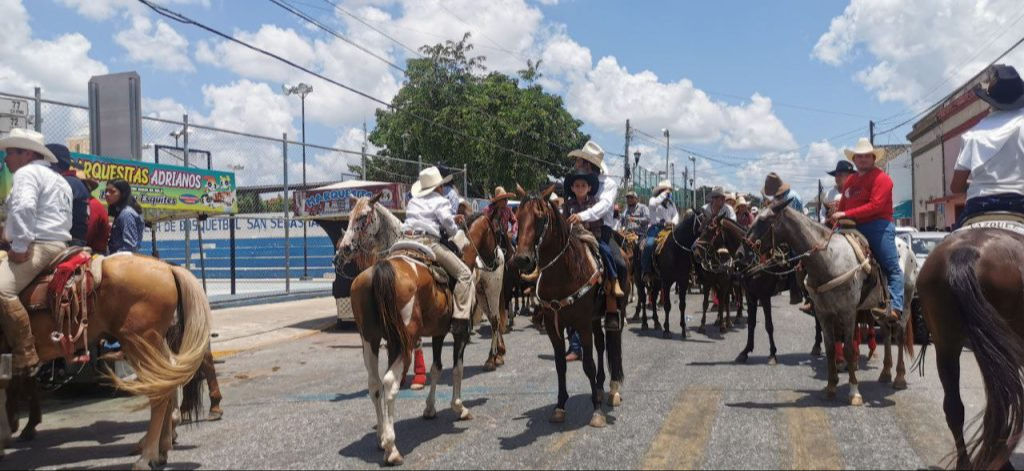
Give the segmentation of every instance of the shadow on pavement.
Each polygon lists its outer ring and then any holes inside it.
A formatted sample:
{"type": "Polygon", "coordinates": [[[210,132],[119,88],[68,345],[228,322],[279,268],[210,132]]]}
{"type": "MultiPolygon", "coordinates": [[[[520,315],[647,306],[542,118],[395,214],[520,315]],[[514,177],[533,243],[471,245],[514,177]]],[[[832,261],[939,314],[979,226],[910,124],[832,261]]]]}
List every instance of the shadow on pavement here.
{"type": "MultiPolygon", "coordinates": [[[[570,398],[567,407],[566,422],[561,424],[553,424],[548,421],[554,409],[554,405],[550,404],[528,411],[512,420],[516,421],[527,420],[526,429],[521,433],[512,437],[500,437],[501,450],[513,450],[530,445],[545,437],[588,427],[592,415],[589,394],[581,394],[570,398]],[[581,407],[572,407],[573,403],[581,407]]],[[[611,426],[615,424],[616,420],[614,416],[608,414],[606,409],[607,424],[611,426]]]]}
{"type": "MultiPolygon", "coordinates": [[[[451,409],[439,403],[438,415],[436,419],[427,420],[420,417],[398,421],[394,423],[397,449],[407,458],[420,446],[440,436],[461,434],[467,431],[468,427],[457,427],[456,415],[451,409]]],[[[372,430],[359,440],[341,449],[338,453],[342,457],[359,459],[370,464],[383,464],[383,452],[379,450],[376,432],[372,430]]],[[[486,399],[481,398],[465,401],[464,404],[471,409],[481,406],[486,403],[486,399]]]]}

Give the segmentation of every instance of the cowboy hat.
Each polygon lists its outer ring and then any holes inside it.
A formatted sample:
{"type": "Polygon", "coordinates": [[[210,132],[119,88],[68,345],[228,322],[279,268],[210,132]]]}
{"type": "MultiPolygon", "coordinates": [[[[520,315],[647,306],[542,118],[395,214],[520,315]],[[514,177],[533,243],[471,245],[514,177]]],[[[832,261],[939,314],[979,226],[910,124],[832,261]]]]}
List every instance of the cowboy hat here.
{"type": "Polygon", "coordinates": [[[442,177],[440,170],[436,167],[429,167],[421,172],[419,176],[419,180],[412,185],[411,192],[414,197],[423,197],[428,195],[439,187],[451,181],[452,177],[442,177]]]}
{"type": "Polygon", "coordinates": [[[502,200],[508,200],[515,196],[514,194],[506,192],[504,188],[499,186],[495,188],[494,194],[495,196],[491,199],[491,203],[495,203],[502,200]]]}
{"type": "Polygon", "coordinates": [[[599,180],[597,175],[588,173],[576,172],[566,177],[563,186],[565,193],[568,197],[573,197],[574,193],[572,189],[573,184],[578,180],[585,180],[590,187],[589,195],[594,196],[598,193],[599,187],[599,180]]]}
{"type": "Polygon", "coordinates": [[[750,204],[749,203],[744,196],[740,195],[736,200],[736,207],[737,209],[745,206],[749,206],[750,204]]]}
{"type": "Polygon", "coordinates": [[[1024,82],[1014,67],[1002,64],[998,64],[991,67],[989,71],[990,76],[994,78],[994,82],[989,85],[987,90],[979,84],[974,90],[975,94],[994,108],[1003,111],[1010,111],[1024,108],[1024,82]]]}
{"type": "Polygon", "coordinates": [[[732,192],[725,193],[726,201],[731,201],[735,202],[737,200],[736,193],[732,192]]]}
{"type": "Polygon", "coordinates": [[[885,149],[881,148],[876,148],[873,146],[868,138],[861,138],[853,149],[846,149],[844,152],[849,160],[853,160],[855,155],[859,155],[874,154],[876,160],[885,157],[886,153],[885,149]]]}
{"type": "Polygon", "coordinates": [[[666,191],[670,191],[673,189],[671,181],[667,180],[664,180],[657,185],[654,189],[653,194],[657,196],[666,191]]]}
{"type": "Polygon", "coordinates": [[[636,192],[634,191],[630,191],[630,192],[626,194],[626,198],[638,198],[638,196],[636,192]]]}
{"type": "Polygon", "coordinates": [[[825,172],[829,175],[834,177],[841,173],[845,173],[850,174],[856,173],[856,169],[852,163],[848,161],[839,161],[834,171],[825,172]]]}
{"type": "Polygon", "coordinates": [[[718,197],[722,197],[726,196],[726,195],[722,187],[715,187],[710,191],[712,192],[708,193],[707,198],[712,199],[718,197]]]}
{"type": "Polygon", "coordinates": [[[571,158],[577,158],[585,160],[599,167],[602,174],[608,174],[608,169],[604,162],[604,151],[599,145],[589,140],[582,149],[572,151],[567,155],[571,158]]]}
{"type": "Polygon", "coordinates": [[[58,161],[51,166],[55,169],[61,172],[65,172],[72,168],[80,170],[84,168],[81,164],[74,162],[69,149],[65,146],[60,144],[47,144],[46,148],[52,152],[58,161]]]}
{"type": "Polygon", "coordinates": [[[11,131],[9,136],[0,139],[0,150],[5,151],[12,148],[17,149],[21,149],[35,152],[43,156],[45,161],[51,165],[57,163],[57,157],[44,144],[44,139],[42,134],[34,131],[16,128],[11,131]]]}
{"type": "Polygon", "coordinates": [[[790,184],[784,182],[780,176],[773,172],[766,177],[765,184],[762,192],[765,196],[774,197],[781,195],[789,191],[791,188],[790,184]]]}

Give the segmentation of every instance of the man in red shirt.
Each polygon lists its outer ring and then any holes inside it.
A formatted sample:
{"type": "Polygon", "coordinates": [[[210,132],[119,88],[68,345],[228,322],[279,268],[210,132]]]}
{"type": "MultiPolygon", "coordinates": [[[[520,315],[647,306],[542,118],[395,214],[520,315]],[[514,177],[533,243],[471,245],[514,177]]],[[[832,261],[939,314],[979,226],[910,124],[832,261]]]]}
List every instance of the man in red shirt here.
{"type": "Polygon", "coordinates": [[[876,161],[885,155],[884,149],[875,149],[868,139],[862,138],[854,149],[849,149],[845,151],[848,158],[853,160],[858,172],[848,177],[843,189],[843,194],[836,213],[832,216],[831,220],[850,219],[856,221],[858,230],[867,238],[874,256],[888,280],[892,308],[881,312],[873,311],[880,321],[888,321],[895,322],[901,319],[904,306],[904,278],[895,241],[896,236],[893,215],[892,195],[894,184],[891,178],[876,165],[876,161]]]}
{"type": "MultiPolygon", "coordinates": [[[[89,213],[87,229],[85,240],[87,246],[91,248],[94,254],[106,254],[111,229],[107,208],[95,197],[90,195],[89,204],[89,213]]],[[[82,178],[83,182],[91,194],[95,191],[99,184],[97,180],[82,178]]]]}

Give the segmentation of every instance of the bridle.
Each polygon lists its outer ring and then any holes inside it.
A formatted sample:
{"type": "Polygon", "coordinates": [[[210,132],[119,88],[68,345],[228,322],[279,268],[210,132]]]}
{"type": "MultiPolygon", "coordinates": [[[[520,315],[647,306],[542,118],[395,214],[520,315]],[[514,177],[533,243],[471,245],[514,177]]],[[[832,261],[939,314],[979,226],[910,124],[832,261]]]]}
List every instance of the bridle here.
{"type": "MultiPolygon", "coordinates": [[[[544,300],[539,295],[541,288],[544,272],[552,267],[564,257],[571,243],[571,239],[565,243],[561,251],[550,263],[539,269],[535,297],[540,305],[552,311],[555,315],[556,329],[558,324],[558,314],[561,310],[571,306],[584,297],[595,287],[602,271],[599,259],[596,264],[594,273],[584,285],[572,294],[560,300],[544,300]]],[[[543,215],[537,217],[538,232],[541,234],[533,248],[534,253],[539,263],[540,255],[540,249],[543,245],[545,239],[550,231],[550,217],[545,210],[543,215]]],[[[523,202],[523,207],[534,200],[542,201],[538,198],[530,198],[523,202]]],[[[541,202],[548,205],[548,209],[555,210],[550,204],[541,202]]]]}
{"type": "Polygon", "coordinates": [[[753,250],[755,255],[761,259],[760,263],[746,270],[746,275],[754,275],[760,273],[765,273],[776,276],[786,276],[796,271],[800,261],[826,249],[834,235],[838,232],[839,226],[837,225],[831,230],[829,236],[820,244],[814,246],[805,252],[792,257],[787,256],[789,252],[780,248],[782,244],[778,243],[777,228],[782,214],[777,214],[763,235],[755,239],[748,236],[742,240],[753,250]],[[768,246],[768,252],[762,249],[765,235],[769,236],[771,242],[768,246]],[[784,272],[777,272],[769,271],[774,268],[785,268],[784,272]]]}
{"type": "Polygon", "coordinates": [[[375,206],[370,206],[368,213],[357,218],[355,227],[350,227],[348,231],[356,231],[356,235],[350,245],[350,253],[347,257],[336,256],[334,262],[336,273],[343,278],[350,280],[354,279],[358,274],[350,276],[344,272],[344,266],[348,264],[353,258],[359,255],[364,255],[375,256],[379,258],[386,255],[387,248],[380,250],[376,250],[377,244],[363,244],[363,239],[375,240],[377,235],[380,231],[380,224],[375,206]],[[371,233],[366,230],[370,227],[376,227],[376,230],[371,233]]]}

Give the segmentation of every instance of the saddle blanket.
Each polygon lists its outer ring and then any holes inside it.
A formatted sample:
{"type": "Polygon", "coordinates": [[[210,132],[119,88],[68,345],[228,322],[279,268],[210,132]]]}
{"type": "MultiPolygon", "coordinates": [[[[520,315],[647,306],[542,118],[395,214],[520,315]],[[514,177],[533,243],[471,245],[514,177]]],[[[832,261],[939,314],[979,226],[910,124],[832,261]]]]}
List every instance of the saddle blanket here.
{"type": "Polygon", "coordinates": [[[1024,236],[1024,223],[1006,220],[990,220],[971,223],[958,230],[987,229],[1002,229],[1011,231],[1024,236]]]}
{"type": "Polygon", "coordinates": [[[661,231],[657,236],[656,241],[656,247],[655,254],[659,255],[663,252],[668,241],[673,232],[673,228],[666,228],[661,231]]]}

